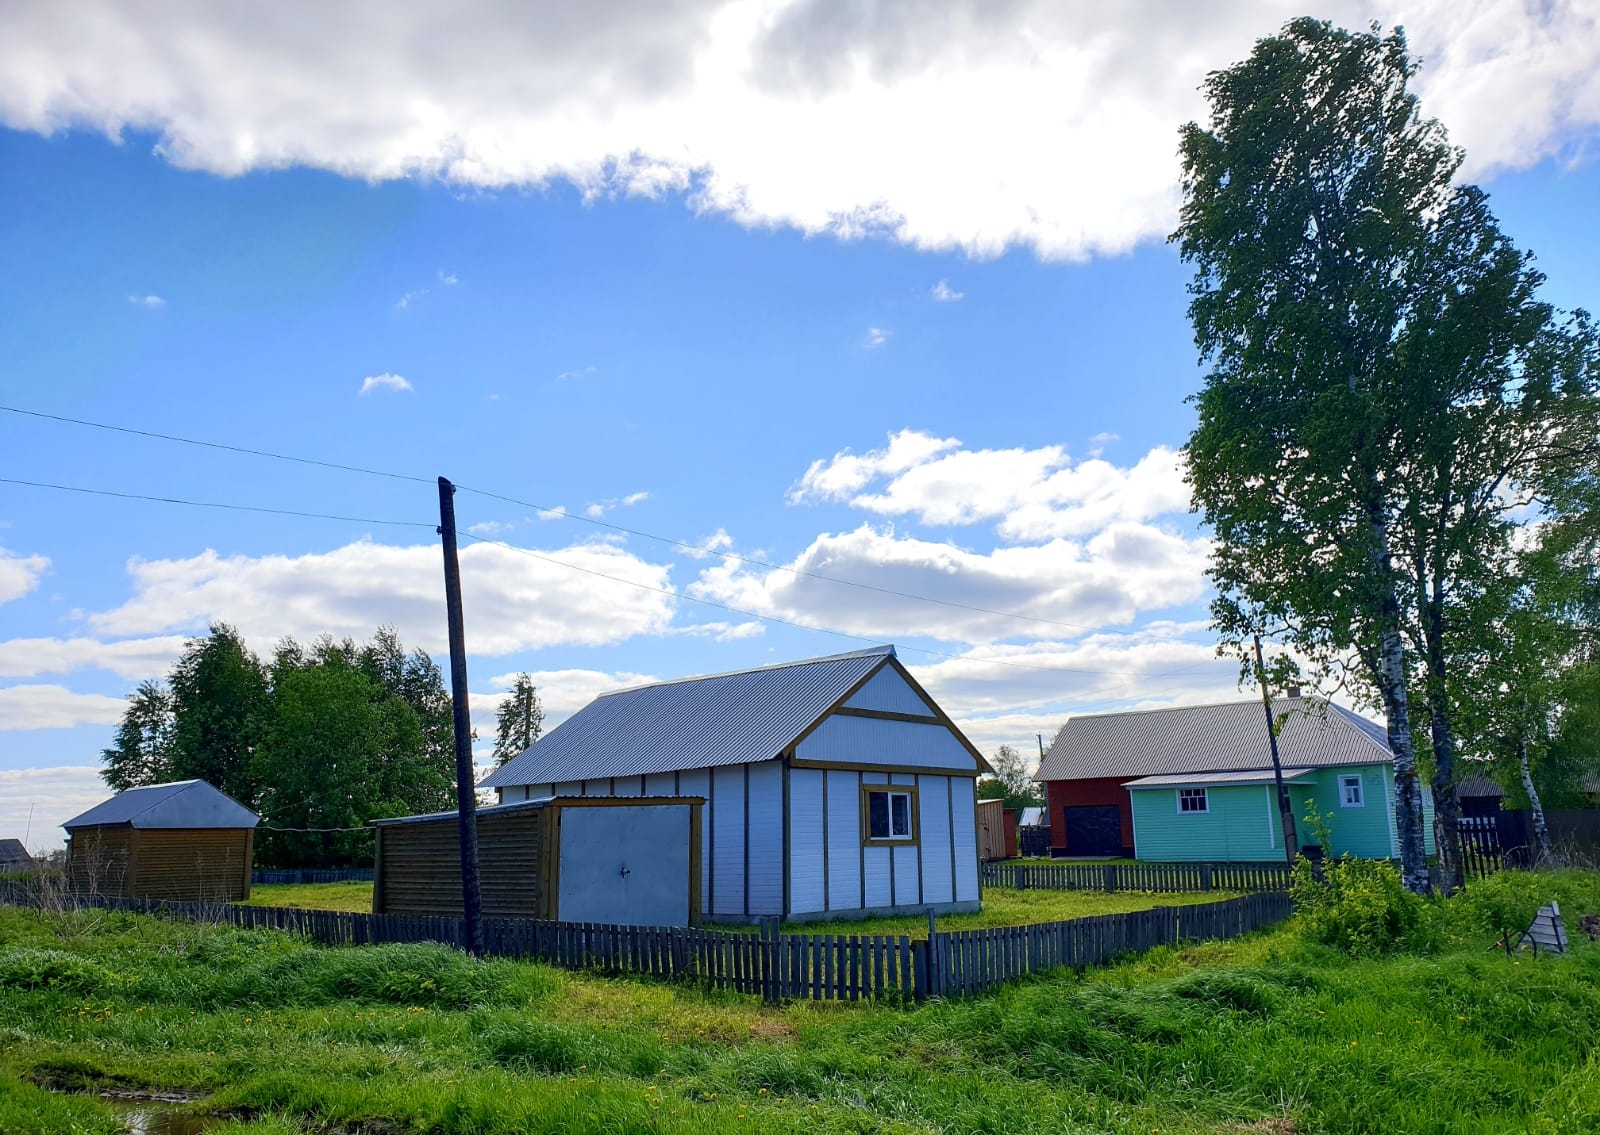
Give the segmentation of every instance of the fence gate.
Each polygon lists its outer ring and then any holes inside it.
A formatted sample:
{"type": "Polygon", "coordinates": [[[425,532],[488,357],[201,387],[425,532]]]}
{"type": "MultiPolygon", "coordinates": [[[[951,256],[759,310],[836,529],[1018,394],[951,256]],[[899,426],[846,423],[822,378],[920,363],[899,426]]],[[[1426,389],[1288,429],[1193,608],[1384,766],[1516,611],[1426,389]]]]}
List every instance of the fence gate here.
{"type": "Polygon", "coordinates": [[[1458,822],[1462,859],[1462,869],[1464,874],[1470,877],[1484,878],[1500,870],[1504,864],[1498,826],[1494,816],[1467,817],[1463,815],[1458,822]]]}

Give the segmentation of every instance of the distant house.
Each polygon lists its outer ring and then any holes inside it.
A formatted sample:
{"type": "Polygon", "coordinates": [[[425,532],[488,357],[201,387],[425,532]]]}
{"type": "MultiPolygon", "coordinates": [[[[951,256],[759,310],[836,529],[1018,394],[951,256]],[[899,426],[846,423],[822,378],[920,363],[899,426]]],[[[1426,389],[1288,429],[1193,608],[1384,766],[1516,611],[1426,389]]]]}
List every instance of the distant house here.
{"type": "Polygon", "coordinates": [[[637,687],[600,696],[481,782],[507,804],[550,796],[690,796],[704,798],[699,893],[703,918],[714,920],[837,918],[891,912],[975,910],[979,904],[975,780],[990,769],[980,754],[899,663],[891,646],[823,658],[637,687]]]}
{"type": "Polygon", "coordinates": [[[74,891],[120,897],[187,901],[237,901],[249,896],[253,854],[253,833],[259,817],[205,781],[189,780],[129,789],[61,825],[68,831],[68,878],[74,891]]]}
{"type": "Polygon", "coordinates": [[[21,840],[13,838],[0,839],[0,873],[28,871],[35,867],[35,860],[27,851],[21,840]]]}
{"type": "MultiPolygon", "coordinates": [[[[1046,785],[1052,824],[1053,856],[1129,856],[1152,861],[1272,861],[1284,856],[1283,830],[1276,801],[1265,713],[1259,700],[1075,717],[1062,726],[1036,777],[1046,785]]],[[[1312,804],[1330,825],[1329,854],[1388,858],[1399,854],[1394,825],[1393,760],[1384,728],[1348,710],[1320,700],[1293,696],[1274,700],[1281,768],[1292,800],[1298,838],[1303,846],[1315,841],[1303,819],[1312,804]]],[[[1431,850],[1431,814],[1424,830],[1431,850]]]]}

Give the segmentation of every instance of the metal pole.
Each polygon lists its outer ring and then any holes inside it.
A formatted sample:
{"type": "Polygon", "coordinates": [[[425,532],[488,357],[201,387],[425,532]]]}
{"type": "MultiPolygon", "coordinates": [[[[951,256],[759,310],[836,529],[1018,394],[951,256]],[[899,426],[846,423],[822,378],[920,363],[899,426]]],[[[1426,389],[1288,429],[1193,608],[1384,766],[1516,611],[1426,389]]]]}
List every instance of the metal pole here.
{"type": "Polygon", "coordinates": [[[1297,854],[1297,841],[1291,800],[1283,779],[1276,736],[1276,725],[1272,710],[1259,634],[1253,635],[1258,677],[1262,692],[1263,705],[1267,720],[1268,738],[1278,802],[1284,836],[1286,861],[1292,868],[1297,854]]]}
{"type": "Polygon", "coordinates": [[[442,538],[447,609],[456,771],[463,918],[466,949],[475,956],[483,954],[483,944],[476,822],[476,785],[472,758],[468,684],[456,528],[453,501],[454,486],[446,477],[439,477],[440,522],[438,531],[442,538]]]}

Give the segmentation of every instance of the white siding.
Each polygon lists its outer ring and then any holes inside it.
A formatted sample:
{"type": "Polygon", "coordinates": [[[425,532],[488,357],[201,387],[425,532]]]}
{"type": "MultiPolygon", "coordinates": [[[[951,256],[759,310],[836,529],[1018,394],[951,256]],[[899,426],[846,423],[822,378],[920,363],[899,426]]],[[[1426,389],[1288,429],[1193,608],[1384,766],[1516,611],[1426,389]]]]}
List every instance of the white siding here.
{"type": "Polygon", "coordinates": [[[954,829],[956,902],[980,899],[976,846],[974,781],[968,778],[949,778],[954,829]]]}
{"type": "Polygon", "coordinates": [[[499,803],[511,803],[520,802],[529,798],[526,786],[509,786],[500,788],[499,803]]]}
{"type": "Polygon", "coordinates": [[[589,796],[608,797],[612,795],[611,779],[605,779],[591,779],[583,782],[582,795],[589,796]]]}
{"type": "Polygon", "coordinates": [[[670,796],[678,794],[676,774],[669,772],[665,773],[652,774],[646,778],[645,787],[645,795],[652,796],[670,796]]]}
{"type": "Polygon", "coordinates": [[[830,910],[855,910],[861,907],[859,778],[856,772],[829,770],[827,774],[828,850],[828,906],[830,910]]]}
{"type": "Polygon", "coordinates": [[[618,797],[637,797],[643,795],[643,777],[619,777],[614,780],[612,794],[618,797]]]}
{"type": "Polygon", "coordinates": [[[714,782],[711,821],[714,831],[712,842],[713,859],[711,913],[721,916],[742,916],[746,913],[745,868],[745,766],[725,766],[711,770],[714,782]]]}
{"type": "Polygon", "coordinates": [[[748,913],[753,916],[783,914],[783,771],[780,761],[771,760],[748,765],[749,826],[747,879],[748,895],[748,913]]]}
{"type": "Polygon", "coordinates": [[[976,761],[954,733],[945,726],[834,714],[825,719],[820,726],[796,747],[796,758],[800,760],[857,765],[898,765],[919,768],[976,771],[976,761]]]}
{"type": "Polygon", "coordinates": [[[790,773],[789,855],[790,859],[790,913],[820,912],[826,909],[824,882],[824,856],[822,790],[823,771],[810,769],[793,769],[790,773]]]}
{"type": "Polygon", "coordinates": [[[847,707],[911,714],[922,716],[934,716],[933,710],[905,681],[899,673],[886,664],[859,690],[844,703],[847,707]]]}
{"type": "Polygon", "coordinates": [[[924,903],[941,903],[953,901],[953,882],[951,850],[949,786],[952,778],[922,774],[918,779],[920,834],[923,859],[922,883],[924,903]]]}
{"type": "Polygon", "coordinates": [[[710,802],[710,784],[707,770],[695,770],[678,773],[679,791],[682,795],[700,796],[707,801],[702,809],[701,826],[701,893],[702,913],[710,914],[713,817],[710,802]]]}
{"type": "MultiPolygon", "coordinates": [[[[864,904],[867,908],[892,905],[893,900],[891,879],[892,873],[892,848],[885,846],[865,846],[860,852],[865,881],[864,904]]],[[[862,784],[887,784],[890,778],[884,772],[862,772],[861,777],[862,784]]],[[[858,817],[860,801],[858,796],[858,817]]]]}
{"type": "Polygon", "coordinates": [[[556,783],[554,794],[558,796],[581,796],[583,793],[583,786],[582,782],[573,781],[556,783]]]}
{"type": "MultiPolygon", "coordinates": [[[[921,852],[919,845],[893,847],[891,851],[891,873],[892,877],[891,900],[894,905],[900,906],[920,903],[918,880],[918,864],[921,852]]],[[[895,773],[889,778],[892,783],[910,786],[916,784],[916,775],[895,773]]]]}

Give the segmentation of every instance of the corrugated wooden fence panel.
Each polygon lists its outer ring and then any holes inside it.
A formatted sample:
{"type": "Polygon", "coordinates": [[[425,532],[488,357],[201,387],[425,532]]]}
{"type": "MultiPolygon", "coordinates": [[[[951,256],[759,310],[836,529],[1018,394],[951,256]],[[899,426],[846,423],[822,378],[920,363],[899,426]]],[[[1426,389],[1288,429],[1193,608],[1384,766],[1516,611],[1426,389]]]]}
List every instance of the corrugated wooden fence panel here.
{"type": "Polygon", "coordinates": [[[1117,864],[1052,862],[1042,863],[1008,861],[982,864],[983,885],[1024,890],[1033,889],[1114,891],[1140,891],[1158,893],[1203,893],[1215,890],[1254,893],[1287,890],[1289,874],[1288,866],[1278,863],[1149,863],[1117,864]]]}
{"type": "MultiPolygon", "coordinates": [[[[1010,927],[933,933],[925,942],[889,935],[778,934],[770,923],[758,935],[740,931],[555,922],[494,916],[484,920],[485,951],[491,955],[538,959],[564,968],[689,980],[774,1001],[794,998],[815,1000],[912,999],[976,994],[1023,976],[1068,967],[1080,969],[1161,945],[1232,937],[1272,925],[1290,915],[1289,897],[1281,892],[1264,892],[1225,901],[1010,927]]],[[[461,949],[465,939],[461,920],[447,916],[414,914],[371,914],[215,904],[154,902],[102,896],[51,896],[52,904],[120,910],[293,933],[329,946],[432,942],[461,949]]],[[[29,883],[2,883],[0,903],[41,906],[42,895],[29,883]]]]}

